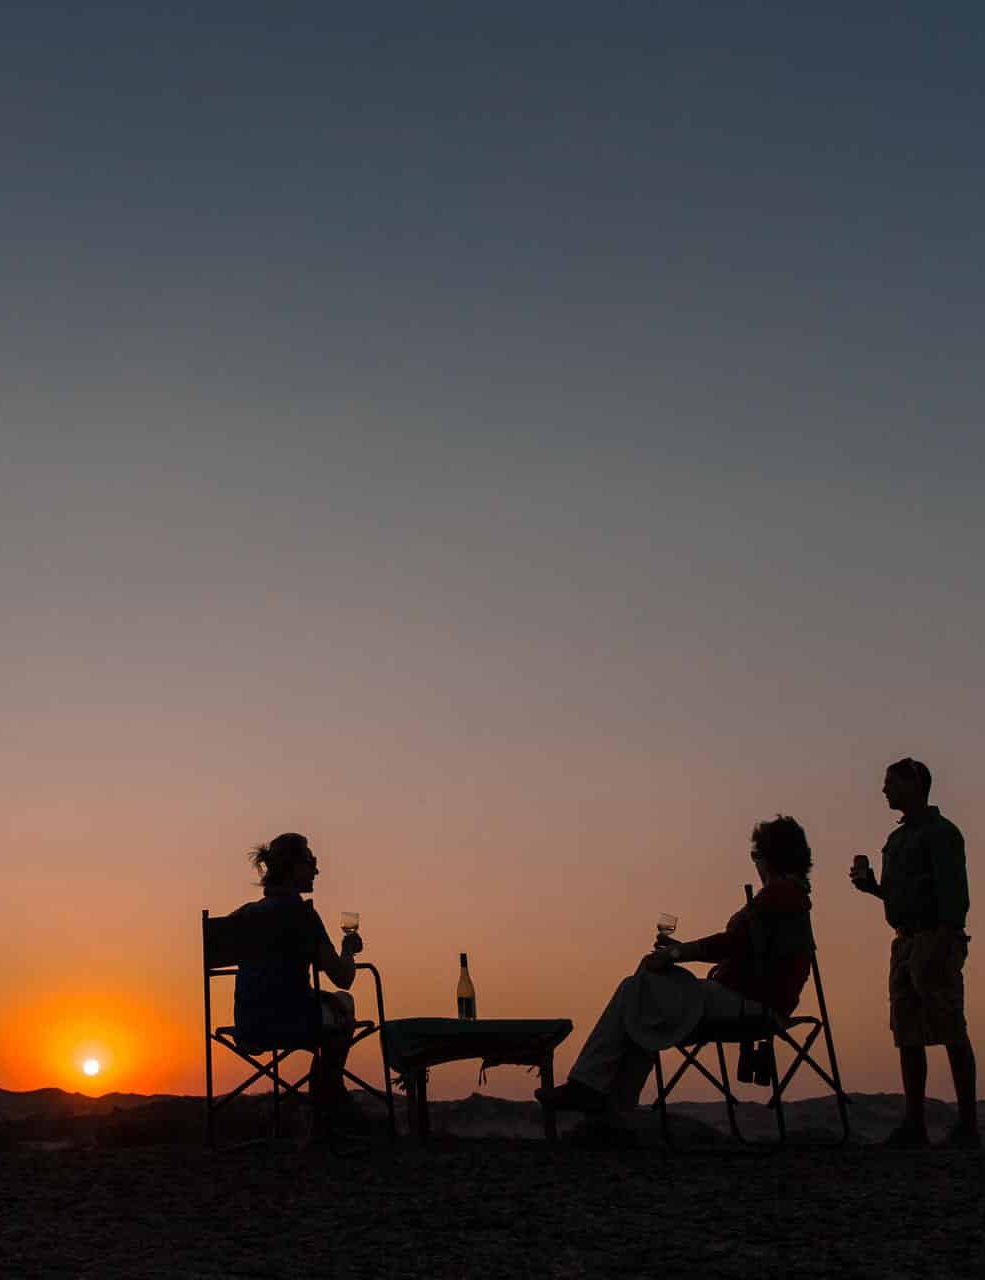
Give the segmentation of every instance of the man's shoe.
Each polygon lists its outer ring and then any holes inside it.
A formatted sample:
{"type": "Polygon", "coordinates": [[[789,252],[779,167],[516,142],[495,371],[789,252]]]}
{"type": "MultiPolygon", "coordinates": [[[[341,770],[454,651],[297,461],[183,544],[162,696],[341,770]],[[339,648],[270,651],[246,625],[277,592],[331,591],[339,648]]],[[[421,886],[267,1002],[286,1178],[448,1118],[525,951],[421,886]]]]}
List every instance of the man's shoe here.
{"type": "Polygon", "coordinates": [[[600,1113],[606,1109],[606,1099],[605,1095],[576,1080],[570,1080],[561,1086],[537,1088],[534,1092],[534,1096],[541,1105],[550,1110],[566,1110],[587,1113],[600,1113]]]}
{"type": "Polygon", "coordinates": [[[925,1128],[920,1128],[904,1123],[892,1131],[881,1144],[884,1148],[895,1149],[917,1149],[929,1147],[929,1138],[925,1128]]]}
{"type": "Polygon", "coordinates": [[[982,1144],[980,1132],[977,1128],[971,1128],[958,1122],[948,1133],[938,1146],[943,1149],[953,1149],[976,1150],[981,1149],[982,1144]]]}

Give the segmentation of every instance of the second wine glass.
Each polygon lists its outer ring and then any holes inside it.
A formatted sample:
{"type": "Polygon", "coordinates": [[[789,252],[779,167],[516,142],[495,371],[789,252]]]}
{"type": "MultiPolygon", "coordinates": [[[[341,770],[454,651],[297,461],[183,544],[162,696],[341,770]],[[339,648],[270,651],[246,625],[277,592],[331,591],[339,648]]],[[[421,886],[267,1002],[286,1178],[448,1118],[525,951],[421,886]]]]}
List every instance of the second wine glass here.
{"type": "Polygon", "coordinates": [[[661,943],[665,942],[668,939],[676,932],[679,921],[679,917],[673,914],[665,913],[658,913],[656,920],[656,926],[658,938],[661,943]]]}

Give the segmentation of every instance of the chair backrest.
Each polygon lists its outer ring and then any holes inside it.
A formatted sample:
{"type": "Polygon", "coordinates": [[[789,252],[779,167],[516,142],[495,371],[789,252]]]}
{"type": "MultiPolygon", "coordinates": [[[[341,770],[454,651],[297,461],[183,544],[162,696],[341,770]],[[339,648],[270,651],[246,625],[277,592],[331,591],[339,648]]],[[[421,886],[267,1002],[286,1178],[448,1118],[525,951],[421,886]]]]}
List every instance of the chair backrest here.
{"type": "Polygon", "coordinates": [[[264,960],[282,954],[287,950],[313,957],[314,948],[305,945],[305,935],[312,936],[314,908],[312,902],[303,902],[298,914],[280,911],[243,911],[224,916],[210,916],[206,909],[202,913],[204,965],[207,973],[232,972],[241,964],[260,963],[264,960]]]}
{"type": "MultiPolygon", "coordinates": [[[[800,910],[759,914],[752,910],[749,914],[749,922],[752,951],[750,960],[755,977],[760,980],[775,966],[797,957],[809,957],[809,970],[804,974],[805,982],[812,977],[817,988],[820,982],[816,956],[816,945],[811,922],[810,905],[804,910],[800,910]]],[[[752,885],[744,885],[747,905],[753,904],[754,895],[752,885]]]]}
{"type": "Polygon", "coordinates": [[[798,954],[813,955],[816,947],[811,926],[809,910],[792,912],[774,912],[767,915],[750,914],[750,934],[757,967],[762,971],[778,960],[782,960],[798,954]]]}

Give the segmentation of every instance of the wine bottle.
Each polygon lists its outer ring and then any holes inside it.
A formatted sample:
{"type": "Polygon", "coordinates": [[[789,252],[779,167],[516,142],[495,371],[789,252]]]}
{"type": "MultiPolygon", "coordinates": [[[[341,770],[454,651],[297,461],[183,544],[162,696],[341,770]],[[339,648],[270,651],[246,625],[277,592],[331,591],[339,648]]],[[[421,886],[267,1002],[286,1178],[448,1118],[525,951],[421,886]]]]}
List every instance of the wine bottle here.
{"type": "Polygon", "coordinates": [[[475,989],[468,970],[467,953],[460,953],[460,959],[461,969],[457,987],[457,998],[458,1018],[464,1020],[474,1020],[476,1016],[476,1004],[475,989]]]}

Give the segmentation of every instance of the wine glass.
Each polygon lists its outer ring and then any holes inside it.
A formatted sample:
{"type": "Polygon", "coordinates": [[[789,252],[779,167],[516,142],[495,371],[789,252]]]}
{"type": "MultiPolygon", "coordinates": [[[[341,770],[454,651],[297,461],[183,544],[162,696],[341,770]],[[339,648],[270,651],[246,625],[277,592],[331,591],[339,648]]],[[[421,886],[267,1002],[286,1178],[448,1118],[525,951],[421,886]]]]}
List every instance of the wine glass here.
{"type": "Polygon", "coordinates": [[[360,916],[358,912],[342,912],[340,916],[340,926],[343,932],[348,935],[354,933],[358,930],[360,922],[360,916]]]}
{"type": "Polygon", "coordinates": [[[659,944],[665,944],[668,939],[676,932],[680,918],[674,914],[662,913],[657,914],[656,926],[659,944]]]}

